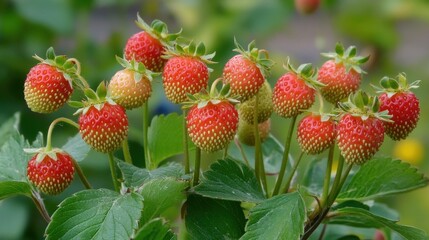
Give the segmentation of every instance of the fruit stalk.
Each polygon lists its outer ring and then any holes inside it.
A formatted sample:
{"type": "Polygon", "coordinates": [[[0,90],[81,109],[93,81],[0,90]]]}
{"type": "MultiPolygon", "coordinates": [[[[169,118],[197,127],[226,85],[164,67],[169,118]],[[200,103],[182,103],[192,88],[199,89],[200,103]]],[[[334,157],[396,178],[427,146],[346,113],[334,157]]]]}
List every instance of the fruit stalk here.
{"type": "Polygon", "coordinates": [[[31,197],[36,206],[36,207],[39,211],[47,223],[49,223],[51,222],[51,218],[49,214],[39,193],[35,191],[32,191],[31,197]]]}
{"type": "Polygon", "coordinates": [[[115,191],[119,191],[119,187],[118,183],[116,170],[114,157],[112,152],[109,152],[108,154],[110,170],[111,170],[111,175],[113,183],[114,189],[115,191]]]}
{"type": "Polygon", "coordinates": [[[187,117],[187,110],[185,109],[183,109],[183,137],[184,155],[184,165],[185,174],[189,174],[190,173],[189,154],[188,135],[187,128],[186,115],[187,117]]]}
{"type": "Polygon", "coordinates": [[[326,203],[328,197],[330,181],[331,177],[332,165],[334,153],[335,145],[332,145],[329,150],[328,158],[327,162],[327,166],[325,174],[325,176],[323,188],[322,201],[322,205],[326,203]]]}
{"type": "Polygon", "coordinates": [[[48,130],[47,137],[46,151],[50,151],[52,148],[51,139],[53,130],[56,124],[60,122],[64,122],[69,124],[79,129],[79,125],[73,121],[67,118],[62,117],[54,120],[50,125],[48,130]]]}
{"type": "Polygon", "coordinates": [[[304,155],[304,151],[303,153],[302,151],[298,159],[295,163],[293,167],[292,171],[288,178],[286,182],[286,184],[282,192],[283,193],[287,193],[289,189],[291,182],[299,164],[304,155]]]}
{"type": "Polygon", "coordinates": [[[250,166],[250,164],[247,158],[243,148],[240,142],[236,136],[234,139],[234,141],[235,143],[240,152],[240,153],[242,156],[245,163],[249,168],[250,166]]]}
{"type": "Polygon", "coordinates": [[[81,181],[82,182],[86,189],[91,189],[92,187],[88,180],[87,179],[78,163],[72,158],[73,164],[75,168],[75,170],[76,170],[81,181]]]}
{"type": "Polygon", "coordinates": [[[75,58],[69,58],[67,61],[73,62],[75,64],[76,68],[76,74],[80,82],[79,83],[81,84],[76,83],[77,86],[83,91],[88,88],[90,88],[89,84],[87,82],[81,75],[81,66],[79,61],[75,58]]]}
{"type": "Polygon", "coordinates": [[[281,186],[282,184],[283,177],[285,173],[287,165],[290,147],[293,131],[294,126],[297,118],[296,114],[291,120],[284,147],[284,151],[282,161],[281,167],[273,192],[272,196],[274,196],[278,194],[281,186]]]}
{"type": "Polygon", "coordinates": [[[201,149],[198,147],[196,147],[195,158],[194,174],[193,181],[193,185],[196,186],[198,184],[199,180],[200,171],[201,155],[201,149]]]}
{"type": "Polygon", "coordinates": [[[266,192],[268,192],[267,186],[267,182],[265,173],[265,169],[263,161],[261,146],[261,140],[259,135],[258,116],[258,104],[259,98],[257,93],[255,96],[254,114],[253,123],[254,127],[255,147],[255,168],[256,174],[260,181],[262,186],[262,189],[266,192]]]}
{"type": "Polygon", "coordinates": [[[149,119],[148,102],[146,102],[143,107],[143,141],[144,149],[145,165],[146,169],[150,169],[152,168],[151,163],[150,155],[148,147],[148,135],[149,119]]]}
{"type": "Polygon", "coordinates": [[[122,143],[122,148],[125,162],[130,163],[128,164],[133,164],[132,162],[132,158],[130,154],[129,146],[128,141],[127,139],[124,139],[122,143]]]}
{"type": "Polygon", "coordinates": [[[338,165],[335,178],[330,192],[327,198],[327,202],[323,203],[326,205],[330,205],[331,201],[333,204],[333,202],[335,199],[336,198],[332,199],[335,192],[339,185],[341,181],[342,172],[344,164],[344,157],[340,154],[338,165]]]}

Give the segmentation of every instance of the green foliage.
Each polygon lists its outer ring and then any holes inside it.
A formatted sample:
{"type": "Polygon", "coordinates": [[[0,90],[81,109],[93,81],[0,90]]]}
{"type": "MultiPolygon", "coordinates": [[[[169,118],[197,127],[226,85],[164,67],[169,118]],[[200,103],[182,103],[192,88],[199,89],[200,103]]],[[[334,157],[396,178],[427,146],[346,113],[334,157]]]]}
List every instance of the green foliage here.
{"type": "Polygon", "coordinates": [[[78,133],[73,137],[68,140],[66,144],[61,147],[62,151],[63,150],[72,156],[72,158],[78,162],[83,161],[86,157],[91,149],[83,140],[80,134],[78,133]]]}
{"type": "Polygon", "coordinates": [[[87,190],[79,192],[64,200],[52,216],[52,220],[49,224],[46,230],[47,239],[128,239],[133,235],[134,231],[138,226],[138,222],[143,208],[143,199],[140,195],[133,193],[123,195],[106,189],[100,189],[96,190],[87,190]]]}
{"type": "Polygon", "coordinates": [[[265,198],[263,193],[254,173],[254,171],[244,164],[230,159],[220,160],[212,164],[209,170],[205,172],[201,183],[194,188],[196,193],[206,197],[220,199],[245,202],[255,202],[255,203],[263,201],[265,198]]]}
{"type": "Polygon", "coordinates": [[[207,198],[197,195],[190,195],[185,205],[186,207],[186,213],[185,217],[186,227],[189,234],[189,239],[196,239],[194,240],[203,239],[209,240],[228,239],[238,239],[244,234],[245,218],[239,202],[207,198]]]}
{"type": "Polygon", "coordinates": [[[20,121],[20,113],[15,113],[14,116],[5,121],[0,127],[0,146],[1,146],[13,135],[17,132],[20,121]]]}
{"type": "Polygon", "coordinates": [[[133,239],[136,240],[173,240],[177,239],[176,235],[172,232],[167,223],[163,219],[159,218],[155,218],[148,222],[138,231],[133,239]]]}
{"type": "Polygon", "coordinates": [[[246,232],[241,239],[245,240],[248,239],[294,239],[298,239],[304,230],[304,223],[306,219],[306,210],[304,202],[299,192],[292,193],[276,196],[259,204],[257,206],[250,210],[249,220],[246,226],[246,232]]]}
{"type": "Polygon", "coordinates": [[[429,180],[422,174],[417,172],[415,168],[410,166],[410,164],[389,158],[378,158],[370,161],[361,167],[357,173],[353,177],[350,182],[339,195],[338,200],[349,200],[347,199],[364,200],[373,199],[382,196],[409,191],[426,186],[429,180]]]}
{"type": "Polygon", "coordinates": [[[24,195],[30,197],[31,195],[31,189],[30,185],[26,182],[16,181],[0,181],[0,200],[11,197],[17,195],[24,195]]]}

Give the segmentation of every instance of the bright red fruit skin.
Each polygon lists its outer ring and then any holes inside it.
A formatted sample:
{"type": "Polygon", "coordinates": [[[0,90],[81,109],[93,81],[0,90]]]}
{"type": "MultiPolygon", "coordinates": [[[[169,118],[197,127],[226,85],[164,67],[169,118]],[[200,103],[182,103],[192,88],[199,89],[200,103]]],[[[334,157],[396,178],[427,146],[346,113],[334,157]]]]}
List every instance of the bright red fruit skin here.
{"type": "Polygon", "coordinates": [[[55,160],[46,155],[43,160],[39,163],[36,162],[37,154],[28,162],[27,171],[27,175],[29,180],[41,191],[46,194],[51,195],[56,195],[64,191],[70,184],[73,179],[74,171],[74,167],[73,162],[70,155],[63,153],[56,153],[57,160],[55,160]]]}
{"type": "Polygon", "coordinates": [[[419,119],[420,109],[419,105],[419,101],[415,95],[411,92],[399,92],[390,97],[385,93],[381,94],[379,98],[381,104],[380,107],[380,111],[388,110],[390,116],[391,114],[392,116],[391,120],[394,122],[384,122],[385,130],[387,135],[394,140],[398,141],[399,140],[404,139],[413,131],[416,126],[419,119]]]}
{"type": "Polygon", "coordinates": [[[323,97],[329,102],[335,104],[343,99],[347,98],[350,94],[355,92],[359,87],[361,80],[361,76],[359,73],[352,69],[348,72],[343,64],[336,64],[334,60],[327,60],[321,67],[318,72],[318,80],[327,86],[321,88],[321,92],[323,97]]]}
{"type": "Polygon", "coordinates": [[[336,132],[336,123],[332,120],[322,121],[321,115],[314,115],[312,114],[305,117],[299,122],[297,130],[297,134],[298,142],[302,150],[308,154],[313,154],[311,155],[319,154],[333,145],[335,141],[337,133],[336,132]]]}
{"type": "Polygon", "coordinates": [[[347,163],[362,164],[371,159],[376,152],[378,151],[384,140],[384,128],[382,120],[378,119],[374,117],[370,117],[364,120],[359,116],[353,116],[350,114],[345,114],[340,120],[337,127],[338,131],[338,146],[347,163]]]}
{"type": "Polygon", "coordinates": [[[158,39],[156,39],[146,32],[142,31],[135,34],[129,38],[126,44],[124,52],[125,52],[125,58],[130,61],[130,60],[135,59],[135,61],[143,63],[147,69],[156,72],[161,72],[163,67],[167,60],[161,57],[165,51],[164,47],[158,39]]]}
{"type": "Polygon", "coordinates": [[[274,111],[279,115],[285,118],[288,118],[296,116],[303,110],[310,108],[313,104],[315,100],[315,90],[307,85],[304,80],[300,79],[296,74],[289,72],[280,77],[273,89],[273,97],[274,111]]]}
{"type": "Polygon", "coordinates": [[[320,0],[295,0],[295,6],[297,10],[301,13],[305,14],[309,14],[315,12],[318,8],[320,4],[320,0]]]}
{"type": "Polygon", "coordinates": [[[84,141],[97,151],[107,153],[115,150],[120,147],[123,140],[127,137],[128,129],[128,120],[124,108],[119,105],[113,105],[108,103],[104,103],[103,107],[99,110],[93,106],[89,107],[88,111],[80,116],[79,119],[80,132],[84,141]]]}
{"type": "Polygon", "coordinates": [[[264,77],[261,72],[259,68],[255,63],[241,55],[234,55],[226,64],[223,71],[223,84],[230,84],[231,95],[235,97],[238,96],[242,102],[243,102],[252,97],[256,94],[264,83],[264,77]]]}
{"type": "Polygon", "coordinates": [[[210,102],[205,106],[200,108],[196,105],[191,108],[187,116],[187,127],[189,135],[192,141],[203,150],[209,152],[213,152],[225,148],[234,137],[238,126],[238,112],[232,104],[226,101],[224,101],[217,104],[213,104],[210,102]]]}
{"type": "Polygon", "coordinates": [[[181,56],[176,56],[169,59],[166,64],[162,75],[163,77],[163,84],[166,96],[171,102],[176,103],[181,103],[187,100],[187,93],[192,94],[198,93],[203,89],[207,88],[209,76],[209,72],[207,67],[205,63],[195,57],[181,56]]]}
{"type": "Polygon", "coordinates": [[[37,65],[30,69],[24,84],[24,96],[28,106],[32,111],[40,113],[51,113],[57,110],[65,104],[69,99],[73,91],[73,89],[68,80],[65,79],[63,74],[54,67],[43,63],[37,65]]]}

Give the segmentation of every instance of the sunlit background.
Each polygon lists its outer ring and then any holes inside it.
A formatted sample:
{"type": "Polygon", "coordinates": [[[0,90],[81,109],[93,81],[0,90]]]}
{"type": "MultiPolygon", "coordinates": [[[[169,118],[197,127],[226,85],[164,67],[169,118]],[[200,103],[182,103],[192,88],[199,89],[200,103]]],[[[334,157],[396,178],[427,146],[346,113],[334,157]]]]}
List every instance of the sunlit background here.
{"type": "MultiPolygon", "coordinates": [[[[371,60],[363,68],[369,73],[364,76],[363,88],[372,92],[370,84],[378,84],[378,80],[383,76],[395,77],[399,72],[406,72],[410,81],[421,79],[421,87],[415,91],[421,102],[421,115],[419,125],[406,141],[394,142],[387,137],[379,155],[391,155],[410,163],[429,176],[428,150],[429,146],[429,108],[426,104],[429,100],[429,14],[429,2],[424,0],[322,0],[322,6],[312,15],[303,15],[296,11],[292,0],[147,0],[143,1],[123,0],[2,0],[0,7],[0,123],[13,116],[14,112],[21,112],[20,130],[29,140],[33,140],[39,131],[46,132],[51,121],[60,116],[72,116],[73,110],[67,106],[49,116],[33,113],[27,108],[23,96],[23,86],[27,71],[37,63],[31,56],[35,54],[43,56],[48,47],[53,46],[57,52],[81,60],[83,75],[94,88],[101,80],[108,80],[120,67],[113,56],[121,54],[127,38],[139,30],[134,23],[138,11],[147,23],[156,18],[167,22],[171,32],[177,32],[182,28],[185,36],[204,42],[210,51],[216,51],[214,70],[211,76],[211,81],[220,76],[223,65],[232,54],[234,36],[244,45],[254,39],[259,48],[265,48],[276,63],[269,80],[272,86],[284,71],[282,66],[289,55],[295,65],[308,62],[320,67],[324,60],[319,53],[333,50],[336,42],[340,41],[346,45],[356,45],[360,55],[371,55],[371,60]]],[[[46,225],[31,202],[24,197],[0,202],[0,239],[41,239],[46,225]]],[[[400,213],[401,224],[412,225],[429,231],[429,187],[414,192],[381,199],[400,213]]],[[[92,152],[81,165],[95,187],[111,187],[106,156],[92,152]]],[[[131,129],[130,133],[132,154],[137,159],[143,155],[141,148],[141,111],[135,110],[129,113],[131,129]]],[[[179,111],[179,107],[167,102],[161,90],[162,85],[158,79],[154,84],[156,90],[151,100],[152,114],[158,114],[179,111]]],[[[56,205],[65,197],[83,188],[79,181],[74,181],[71,187],[58,197],[46,197],[48,211],[53,212],[56,205]]],[[[59,128],[54,133],[54,145],[60,146],[76,132],[69,127],[59,128]]],[[[282,140],[289,121],[273,117],[273,134],[282,140]]],[[[293,147],[298,148],[296,142],[293,147]]]]}

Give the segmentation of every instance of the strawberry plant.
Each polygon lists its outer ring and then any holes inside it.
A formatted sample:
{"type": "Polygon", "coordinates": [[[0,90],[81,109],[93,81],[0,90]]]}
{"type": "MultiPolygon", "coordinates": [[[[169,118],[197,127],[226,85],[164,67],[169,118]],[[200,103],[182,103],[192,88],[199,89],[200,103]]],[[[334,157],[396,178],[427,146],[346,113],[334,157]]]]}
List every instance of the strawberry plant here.
{"type": "Polygon", "coordinates": [[[419,99],[412,91],[419,82],[409,83],[402,72],[397,79],[383,77],[375,93],[361,91],[362,70],[359,66],[369,58],[356,56],[356,47],[345,48],[338,43],[334,53],[323,54],[331,58],[318,69],[307,63],[295,69],[288,57],[285,73],[271,86],[270,71],[273,63],[267,50],[257,48],[253,41],[246,50],[234,39],[237,54],[227,61],[220,76],[212,76],[208,64],[214,64],[215,53],[206,54],[205,44],[185,39],[181,33],[169,34],[165,23],[155,19],[149,27],[138,15],[137,25],[144,30],[131,36],[117,60],[123,68],[114,74],[109,82],[102,82],[93,90],[81,74],[81,65],[77,59],[55,54],[52,48],[48,49],[46,59],[35,56],[41,62],[30,69],[24,84],[24,96],[30,110],[42,114],[55,112],[66,104],[77,109],[74,116],[61,116],[52,122],[44,137],[41,132],[31,144],[18,132],[19,114],[1,126],[0,171],[0,199],[22,195],[31,199],[46,222],[45,239],[52,239],[358,239],[428,239],[428,235],[420,229],[400,224],[396,212],[377,200],[382,197],[406,192],[427,186],[429,180],[408,163],[377,154],[387,135],[394,140],[404,139],[417,127],[420,111],[419,99]],[[92,150],[106,155],[112,180],[111,189],[93,187],[80,165],[80,161],[92,161],[87,155],[92,150]],[[182,114],[157,115],[150,118],[149,107],[155,82],[161,83],[167,99],[176,104],[181,104],[182,114]],[[142,131],[136,134],[141,138],[143,154],[137,159],[128,144],[130,133],[128,110],[143,108],[142,131]],[[62,147],[53,141],[54,128],[60,123],[74,127],[77,133],[62,147]],[[272,134],[271,117],[276,117],[290,124],[282,127],[286,134],[284,146],[272,134]],[[54,209],[45,208],[45,201],[52,195],[64,195],[64,200],[54,209]],[[74,181],[82,181],[81,190],[72,193],[68,187],[74,181]],[[295,132],[298,151],[292,151],[295,132]]]}

